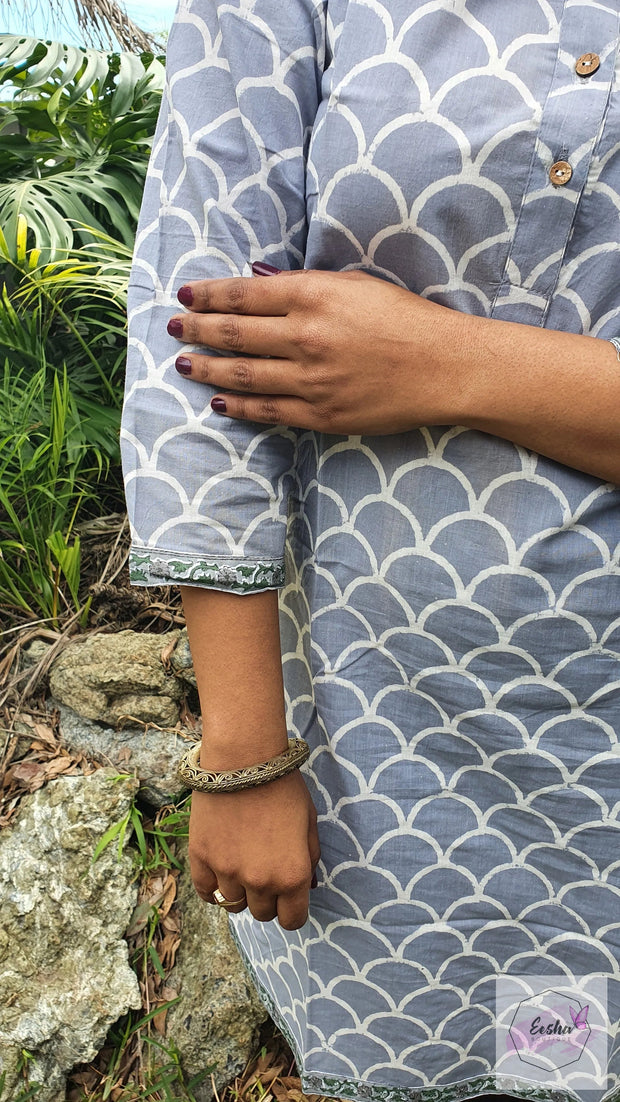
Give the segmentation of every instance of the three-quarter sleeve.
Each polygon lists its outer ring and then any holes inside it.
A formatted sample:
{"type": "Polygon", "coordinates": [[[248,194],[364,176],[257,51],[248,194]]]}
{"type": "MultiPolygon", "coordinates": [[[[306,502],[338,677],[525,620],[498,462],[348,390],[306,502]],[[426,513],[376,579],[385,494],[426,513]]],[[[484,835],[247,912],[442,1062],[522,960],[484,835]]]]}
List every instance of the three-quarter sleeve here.
{"type": "Polygon", "coordinates": [[[303,267],[306,233],[305,175],[308,143],[319,100],[324,44],[324,0],[181,0],[168,40],[165,89],[141,208],[129,289],[127,373],[121,431],[122,461],[131,534],[130,578],[137,585],[180,583],[246,593],[283,586],[288,496],[292,481],[297,430],[220,417],[209,408],[215,388],[180,377],[173,362],[185,347],[166,333],[167,320],[182,310],[175,294],[189,280],[251,274],[250,263],[259,259],[284,269],[303,267]]]}

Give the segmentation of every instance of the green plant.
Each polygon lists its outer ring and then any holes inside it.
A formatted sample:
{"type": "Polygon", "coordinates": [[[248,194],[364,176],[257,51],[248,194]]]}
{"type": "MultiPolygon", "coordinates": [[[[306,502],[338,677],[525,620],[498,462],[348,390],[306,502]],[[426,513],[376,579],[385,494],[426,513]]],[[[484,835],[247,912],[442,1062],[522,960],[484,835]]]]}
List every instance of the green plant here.
{"type": "Polygon", "coordinates": [[[170,1039],[165,1044],[151,1036],[142,1033],[155,1016],[179,1001],[180,996],[162,1004],[145,1014],[129,1011],[108,1033],[108,1044],[112,1050],[104,1081],[95,1095],[91,1093],[82,1096],[81,1102],[107,1102],[114,1090],[115,1102],[197,1102],[194,1089],[218,1067],[214,1062],[194,1076],[187,1078],[181,1066],[180,1054],[174,1040],[170,1039]],[[132,1043],[137,1041],[146,1045],[147,1057],[141,1078],[146,1081],[142,1086],[130,1083],[123,1084],[119,1081],[123,1058],[132,1043]]]}
{"type": "Polygon", "coordinates": [[[109,233],[132,246],[148,158],[161,98],[164,75],[163,58],[151,55],[113,54],[14,36],[0,36],[0,82],[14,89],[14,98],[0,105],[0,221],[11,257],[17,259],[19,214],[25,216],[32,245],[41,250],[42,261],[64,255],[79,242],[94,241],[94,231],[109,233]]]}
{"type": "Polygon", "coordinates": [[[0,365],[4,362],[0,414],[0,600],[15,618],[46,618],[56,627],[63,617],[79,615],[85,624],[89,605],[84,596],[82,553],[75,526],[90,515],[117,511],[123,504],[118,437],[126,344],[126,292],[135,227],[164,78],[163,58],[150,55],[115,54],[22,37],[0,35],[0,84],[7,92],[0,106],[0,365]]]}
{"type": "Polygon", "coordinates": [[[18,1074],[23,1075],[27,1081],[26,1084],[16,1095],[14,1092],[10,1098],[5,1094],[6,1088],[6,1071],[0,1072],[0,1102],[27,1102],[36,1096],[41,1091],[43,1084],[37,1082],[30,1084],[29,1081],[28,1064],[34,1057],[28,1050],[22,1049],[18,1060],[17,1069],[18,1074]]]}
{"type": "MultiPolygon", "coordinates": [[[[114,839],[118,839],[117,852],[119,859],[122,854],[126,838],[130,836],[133,829],[137,848],[134,852],[136,867],[143,873],[147,873],[166,864],[181,869],[181,865],[172,852],[168,840],[188,836],[189,827],[190,797],[184,797],[180,806],[175,806],[174,810],[159,818],[151,825],[144,828],[142,823],[143,815],[137,803],[137,796],[134,796],[126,815],[106,831],[97,844],[91,859],[91,867],[114,839]]],[[[129,774],[118,774],[115,780],[124,779],[129,774]]]]}
{"type": "MultiPolygon", "coordinates": [[[[63,609],[79,610],[80,541],[73,531],[79,507],[97,494],[92,477],[98,478],[107,461],[99,450],[87,444],[81,419],[70,391],[66,371],[54,373],[50,392],[47,386],[47,368],[44,364],[27,381],[22,370],[15,372],[9,362],[5,361],[0,392],[0,603],[55,622],[63,609]]],[[[82,610],[83,617],[87,612],[88,603],[82,610]]]]}
{"type": "Polygon", "coordinates": [[[5,262],[5,280],[0,307],[0,352],[27,371],[36,370],[43,361],[59,367],[59,349],[69,374],[72,393],[81,412],[88,420],[88,431],[98,433],[90,442],[118,460],[118,430],[126,340],[125,331],[126,294],[131,258],[131,249],[97,230],[97,242],[74,251],[65,258],[45,264],[40,262],[40,250],[27,248],[27,222],[21,214],[17,223],[17,247],[14,259],[0,227],[0,259],[5,262]],[[7,289],[6,273],[10,273],[12,290],[10,296],[7,289]]]}

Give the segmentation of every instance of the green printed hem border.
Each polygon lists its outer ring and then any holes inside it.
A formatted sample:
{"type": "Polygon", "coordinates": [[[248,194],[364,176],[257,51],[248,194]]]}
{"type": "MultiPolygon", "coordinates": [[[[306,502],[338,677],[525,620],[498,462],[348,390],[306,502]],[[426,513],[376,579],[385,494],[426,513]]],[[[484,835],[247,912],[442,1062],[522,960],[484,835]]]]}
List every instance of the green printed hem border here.
{"type": "Polygon", "coordinates": [[[129,576],[132,584],[146,586],[177,584],[205,585],[241,593],[261,591],[265,589],[282,587],[285,582],[284,560],[229,560],[225,561],[199,560],[185,561],[171,554],[167,555],[156,551],[146,551],[132,548],[129,555],[129,576]]]}

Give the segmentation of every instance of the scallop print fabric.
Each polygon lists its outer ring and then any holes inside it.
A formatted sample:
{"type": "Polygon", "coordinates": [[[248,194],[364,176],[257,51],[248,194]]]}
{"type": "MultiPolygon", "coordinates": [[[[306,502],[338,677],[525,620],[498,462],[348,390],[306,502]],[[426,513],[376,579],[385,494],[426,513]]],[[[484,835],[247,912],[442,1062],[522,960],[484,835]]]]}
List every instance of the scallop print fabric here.
{"type": "MultiPolygon", "coordinates": [[[[180,377],[173,367],[179,346],[165,331],[184,281],[211,276],[248,275],[254,259],[285,268],[362,269],[457,310],[606,338],[620,333],[620,98],[618,92],[619,3],[551,0],[181,0],[169,41],[167,85],[145,192],[131,282],[129,355],[122,445],[132,537],[131,578],[138,586],[180,581],[243,593],[278,587],[289,730],[312,746],[303,771],[318,811],[322,857],[307,923],[296,932],[256,921],[248,910],[230,916],[231,930],[262,997],[292,1045],[305,1091],[374,1102],[441,1102],[496,1091],[553,1102],[584,1097],[578,1088],[501,1075],[495,1056],[495,979],[499,976],[599,976],[606,980],[611,1027],[620,1017],[620,558],[620,492],[616,487],[488,435],[449,425],[383,437],[340,436],[232,421],[209,411],[213,389],[180,377]],[[576,62],[587,53],[597,54],[597,68],[580,76],[576,62]],[[567,162],[569,179],[549,176],[556,162],[567,162]]],[[[618,1057],[612,1052],[603,1094],[618,1093],[618,1057]]]]}

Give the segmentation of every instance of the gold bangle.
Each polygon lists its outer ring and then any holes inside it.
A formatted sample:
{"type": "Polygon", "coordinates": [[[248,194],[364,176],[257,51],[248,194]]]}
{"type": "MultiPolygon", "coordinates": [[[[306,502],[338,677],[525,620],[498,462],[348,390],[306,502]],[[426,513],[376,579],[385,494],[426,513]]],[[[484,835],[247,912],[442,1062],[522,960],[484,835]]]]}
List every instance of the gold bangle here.
{"type": "Polygon", "coordinates": [[[308,758],[310,751],[308,743],[302,738],[289,738],[287,750],[271,759],[252,766],[218,772],[199,768],[199,760],[202,744],[198,742],[190,747],[183,756],[178,767],[178,773],[188,787],[194,790],[209,792],[225,791],[229,792],[260,785],[290,772],[308,758]]]}

